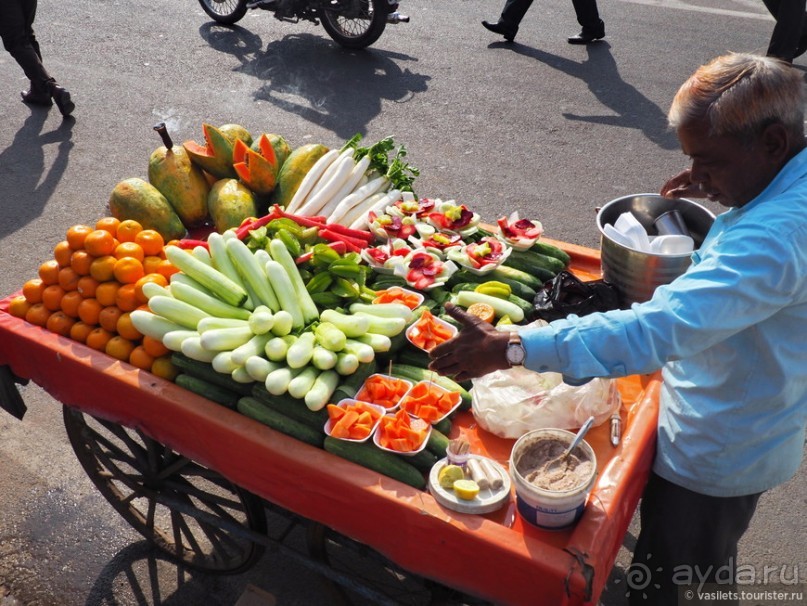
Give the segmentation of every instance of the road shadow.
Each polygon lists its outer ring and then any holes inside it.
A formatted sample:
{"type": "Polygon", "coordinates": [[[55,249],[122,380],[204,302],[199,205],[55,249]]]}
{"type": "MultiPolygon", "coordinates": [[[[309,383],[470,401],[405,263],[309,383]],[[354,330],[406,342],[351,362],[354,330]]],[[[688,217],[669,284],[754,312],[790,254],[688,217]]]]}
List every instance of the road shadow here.
{"type": "Polygon", "coordinates": [[[270,103],[280,109],[333,132],[341,139],[347,139],[358,133],[365,133],[368,123],[381,113],[383,101],[403,103],[426,91],[430,76],[418,74],[402,64],[418,62],[416,58],[405,54],[372,48],[357,50],[344,49],[333,43],[329,38],[309,33],[291,34],[270,42],[264,50],[260,37],[241,27],[206,23],[200,27],[200,34],[212,48],[237,58],[241,64],[235,71],[254,77],[259,83],[253,99],[270,103]]]}
{"type": "Polygon", "coordinates": [[[552,68],[584,81],[593,95],[607,108],[614,113],[586,116],[568,113],[562,115],[569,120],[585,122],[609,126],[639,130],[651,141],[663,149],[670,150],[677,150],[679,145],[674,133],[667,128],[666,112],[646,97],[633,85],[623,80],[608,43],[604,41],[586,45],[587,58],[580,62],[517,43],[495,42],[490,44],[488,48],[503,48],[537,60],[552,68]]]}
{"type": "Polygon", "coordinates": [[[0,182],[0,199],[4,200],[5,219],[0,225],[0,239],[22,228],[41,215],[44,209],[67,168],[70,150],[73,146],[72,137],[72,129],[75,122],[73,118],[65,118],[56,129],[43,133],[42,131],[49,114],[46,108],[32,108],[31,113],[25,120],[9,146],[0,152],[0,174],[3,178],[0,182]],[[58,151],[49,169],[45,173],[45,159],[44,146],[57,143],[58,151]]]}

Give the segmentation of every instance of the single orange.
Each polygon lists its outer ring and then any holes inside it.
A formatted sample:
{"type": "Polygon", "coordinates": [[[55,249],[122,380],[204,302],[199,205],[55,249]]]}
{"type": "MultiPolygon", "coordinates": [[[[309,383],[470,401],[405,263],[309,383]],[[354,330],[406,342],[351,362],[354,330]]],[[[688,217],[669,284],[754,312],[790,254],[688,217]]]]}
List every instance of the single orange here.
{"type": "Polygon", "coordinates": [[[43,303],[32,304],[26,313],[25,318],[29,323],[44,327],[46,325],[48,317],[53,313],[45,307],[43,303]]]}
{"type": "Polygon", "coordinates": [[[75,323],[77,321],[61,311],[56,311],[50,315],[46,323],[46,328],[51,331],[65,337],[69,336],[71,328],[75,323]]]}
{"type": "Polygon", "coordinates": [[[131,312],[127,311],[127,312],[122,313],[117,322],[116,329],[117,334],[127,339],[134,341],[139,341],[144,337],[135,327],[131,319],[131,312]]]}
{"type": "Polygon", "coordinates": [[[114,217],[105,217],[98,220],[95,225],[95,230],[103,230],[107,231],[114,237],[116,236],[118,227],[121,221],[114,217]]]}
{"type": "Polygon", "coordinates": [[[150,371],[155,358],[146,352],[142,345],[138,345],[132,350],[128,359],[129,363],[138,368],[148,371],[150,371]]]}
{"type": "Polygon", "coordinates": [[[142,247],[137,242],[121,242],[115,249],[113,254],[118,259],[126,257],[132,257],[137,259],[142,263],[145,257],[142,247]]]}
{"type": "Polygon", "coordinates": [[[107,282],[103,282],[98,285],[96,289],[96,298],[101,305],[104,306],[115,305],[116,301],[117,290],[120,288],[120,284],[115,281],[109,281],[107,282]]]}
{"type": "Polygon", "coordinates": [[[104,255],[93,260],[90,266],[90,275],[99,282],[105,282],[114,278],[114,266],[118,259],[111,255],[104,255]]]}
{"type": "Polygon", "coordinates": [[[74,225],[67,229],[66,240],[68,241],[69,245],[72,250],[78,250],[83,248],[85,239],[88,234],[93,231],[92,227],[86,225],[78,224],[79,225],[74,225]]]}
{"type": "Polygon", "coordinates": [[[146,274],[151,274],[158,273],[158,269],[163,260],[162,257],[153,255],[146,255],[143,261],[144,270],[146,274]]]}
{"type": "Polygon", "coordinates": [[[162,343],[162,341],[154,337],[147,335],[142,336],[142,346],[148,354],[155,358],[169,354],[170,350],[162,343]]]}
{"type": "Polygon", "coordinates": [[[152,375],[153,374],[169,381],[173,381],[179,373],[179,369],[175,366],[171,360],[171,355],[166,355],[155,358],[151,368],[152,375]]]}
{"type": "Polygon", "coordinates": [[[65,293],[62,298],[60,304],[60,310],[70,317],[74,318],[78,318],[78,308],[80,304],[84,299],[84,298],[78,290],[74,290],[65,293]]]}
{"type": "Polygon", "coordinates": [[[86,343],[89,333],[96,328],[79,320],[71,326],[69,337],[74,340],[82,343],[86,343]]]}
{"type": "Polygon", "coordinates": [[[22,293],[26,300],[31,304],[40,303],[42,300],[42,293],[46,285],[40,278],[34,278],[25,282],[22,289],[22,293]]]}
{"type": "Polygon", "coordinates": [[[70,260],[73,250],[70,246],[68,240],[63,240],[54,247],[54,258],[58,263],[60,267],[65,267],[70,264],[70,260]]]}
{"type": "Polygon", "coordinates": [[[84,250],[73,251],[71,258],[70,267],[74,271],[80,276],[89,275],[92,261],[93,262],[94,258],[90,253],[84,250]]]}
{"type": "Polygon", "coordinates": [[[58,279],[58,283],[64,291],[69,291],[76,290],[80,275],[73,270],[72,267],[64,267],[59,270],[58,279]]]}
{"type": "Polygon", "coordinates": [[[164,244],[164,240],[161,234],[155,230],[151,229],[144,229],[135,236],[134,242],[140,245],[145,255],[152,255],[159,256],[162,251],[164,244]]]}
{"type": "Polygon", "coordinates": [[[61,300],[66,291],[58,284],[48,285],[43,291],[42,300],[45,307],[50,311],[56,311],[61,309],[61,300]]]}
{"type": "Polygon", "coordinates": [[[112,254],[116,246],[116,239],[112,233],[104,229],[96,229],[87,235],[84,242],[84,247],[87,253],[95,257],[99,257],[112,254]]]}
{"type": "Polygon", "coordinates": [[[54,259],[43,262],[39,267],[38,274],[41,280],[47,285],[58,284],[58,275],[61,268],[58,262],[54,259]]]}
{"type": "Polygon", "coordinates": [[[118,290],[116,294],[116,305],[123,311],[132,311],[136,309],[140,303],[137,298],[136,287],[134,284],[123,284],[118,290]]]}
{"type": "Polygon", "coordinates": [[[108,331],[100,327],[96,327],[87,334],[85,344],[94,349],[100,351],[104,351],[108,342],[109,342],[114,335],[108,331]]]}
{"type": "Polygon", "coordinates": [[[94,298],[96,295],[96,290],[99,283],[96,279],[88,275],[86,276],[81,276],[78,281],[77,286],[77,290],[83,298],[94,298]]]}
{"type": "Polygon", "coordinates": [[[109,355],[121,361],[128,361],[129,357],[135,346],[133,342],[118,335],[114,335],[108,342],[105,348],[105,352],[109,355]]]}
{"type": "Polygon", "coordinates": [[[145,272],[141,261],[133,257],[124,257],[118,259],[114,267],[114,276],[117,281],[124,284],[135,284],[139,279],[145,275],[145,272]]]}
{"type": "Polygon", "coordinates": [[[167,287],[169,283],[167,278],[165,278],[162,274],[156,273],[148,273],[139,279],[135,284],[136,295],[138,303],[146,303],[148,299],[143,293],[143,285],[147,283],[152,282],[164,287],[167,287]]]}
{"type": "Polygon", "coordinates": [[[24,295],[19,295],[11,299],[8,310],[13,317],[24,318],[33,304],[27,300],[24,295]]]}
{"type": "Polygon", "coordinates": [[[78,305],[78,316],[81,321],[89,325],[95,326],[98,325],[99,315],[104,306],[95,298],[88,298],[90,299],[85,299],[78,305]]]}
{"type": "Polygon", "coordinates": [[[164,258],[159,265],[157,269],[158,272],[168,279],[175,273],[178,273],[180,270],[174,266],[171,262],[164,258]]]}
{"type": "Polygon", "coordinates": [[[107,306],[102,309],[99,314],[98,324],[103,328],[113,333],[116,333],[117,321],[123,312],[117,306],[111,305],[113,306],[107,306]]]}
{"type": "Polygon", "coordinates": [[[121,221],[116,230],[116,237],[121,242],[134,242],[136,235],[144,229],[139,222],[129,219],[121,221]]]}

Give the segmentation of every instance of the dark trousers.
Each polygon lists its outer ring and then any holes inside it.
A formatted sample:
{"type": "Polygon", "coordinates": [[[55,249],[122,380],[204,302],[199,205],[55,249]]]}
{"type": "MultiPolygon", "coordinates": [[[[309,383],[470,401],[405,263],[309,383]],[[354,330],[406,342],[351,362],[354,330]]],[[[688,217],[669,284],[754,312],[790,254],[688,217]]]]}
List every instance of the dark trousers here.
{"type": "Polygon", "coordinates": [[[633,562],[626,576],[626,587],[630,592],[630,606],[667,606],[715,604],[727,605],[739,603],[731,600],[713,601],[697,601],[699,584],[706,583],[699,589],[709,592],[732,592],[736,590],[735,575],[738,542],[746,530],[753,516],[760,494],[737,497],[711,497],[687,490],[652,473],[642,497],[640,509],[641,528],[634,554],[633,562]],[[694,596],[686,594],[687,590],[694,592],[694,596]]]}
{"type": "Polygon", "coordinates": [[[805,15],[806,0],[762,0],[766,7],[776,21],[769,44],[768,55],[791,61],[794,57],[802,35],[807,33],[807,15],[805,15]]]}
{"type": "Polygon", "coordinates": [[[21,67],[33,86],[43,88],[51,78],[42,63],[40,49],[33,31],[33,25],[37,8],[37,0],[0,0],[0,37],[5,48],[21,67]]]}
{"type": "MultiPolygon", "coordinates": [[[[579,23],[584,29],[599,30],[602,25],[595,0],[571,0],[579,23]]],[[[501,22],[516,29],[534,0],[506,0],[505,5],[500,18],[501,22]]]]}

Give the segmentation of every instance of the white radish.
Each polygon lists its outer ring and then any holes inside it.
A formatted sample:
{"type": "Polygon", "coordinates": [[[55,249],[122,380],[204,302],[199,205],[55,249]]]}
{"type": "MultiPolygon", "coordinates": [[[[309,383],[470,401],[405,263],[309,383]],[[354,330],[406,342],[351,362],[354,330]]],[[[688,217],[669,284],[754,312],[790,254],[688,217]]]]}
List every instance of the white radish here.
{"type": "Polygon", "coordinates": [[[339,164],[333,174],[324,185],[320,187],[319,183],[303,205],[295,213],[305,216],[313,216],[319,214],[320,209],[337,193],[349,178],[356,163],[350,155],[339,160],[339,164]]]}
{"type": "Polygon", "coordinates": [[[373,206],[379,201],[386,196],[386,191],[382,190],[371,195],[355,204],[349,211],[348,210],[339,222],[343,225],[348,226],[365,214],[367,210],[373,206]]]}
{"type": "Polygon", "coordinates": [[[401,198],[401,190],[394,189],[389,191],[386,195],[371,207],[356,220],[349,227],[353,229],[365,229],[368,225],[368,216],[370,212],[374,212],[377,214],[385,209],[389,205],[401,198]]]}
{"type": "Polygon", "coordinates": [[[374,194],[384,187],[388,182],[387,177],[381,176],[360,187],[342,199],[337,205],[329,217],[329,223],[339,223],[352,208],[357,205],[370,196],[374,194]]]}
{"type": "Polygon", "coordinates": [[[323,206],[318,213],[327,217],[331,215],[334,210],[343,199],[352,193],[370,166],[370,159],[369,155],[365,155],[356,163],[349,176],[342,186],[323,206]]]}
{"type": "Polygon", "coordinates": [[[303,202],[319,179],[328,168],[333,164],[340,154],[338,150],[333,149],[324,154],[312,167],[305,175],[286,209],[289,212],[293,212],[303,202]]]}

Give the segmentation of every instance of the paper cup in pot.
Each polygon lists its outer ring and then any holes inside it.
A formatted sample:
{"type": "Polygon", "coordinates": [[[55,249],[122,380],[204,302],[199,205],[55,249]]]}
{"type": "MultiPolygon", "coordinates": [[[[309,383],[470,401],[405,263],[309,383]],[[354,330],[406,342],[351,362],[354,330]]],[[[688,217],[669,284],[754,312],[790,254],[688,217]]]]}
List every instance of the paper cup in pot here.
{"type": "Polygon", "coordinates": [[[566,430],[545,428],[531,431],[525,434],[517,440],[512,449],[509,464],[510,472],[515,485],[517,509],[522,518],[532,525],[545,530],[562,530],[574,525],[583,513],[589,493],[596,479],[597,473],[596,455],[590,445],[583,439],[571,456],[583,452],[581,459],[586,464],[578,470],[578,475],[568,488],[553,490],[542,488],[529,480],[531,468],[526,462],[535,449],[548,442],[560,442],[563,446],[558,455],[569,445],[576,435],[566,430]]]}

